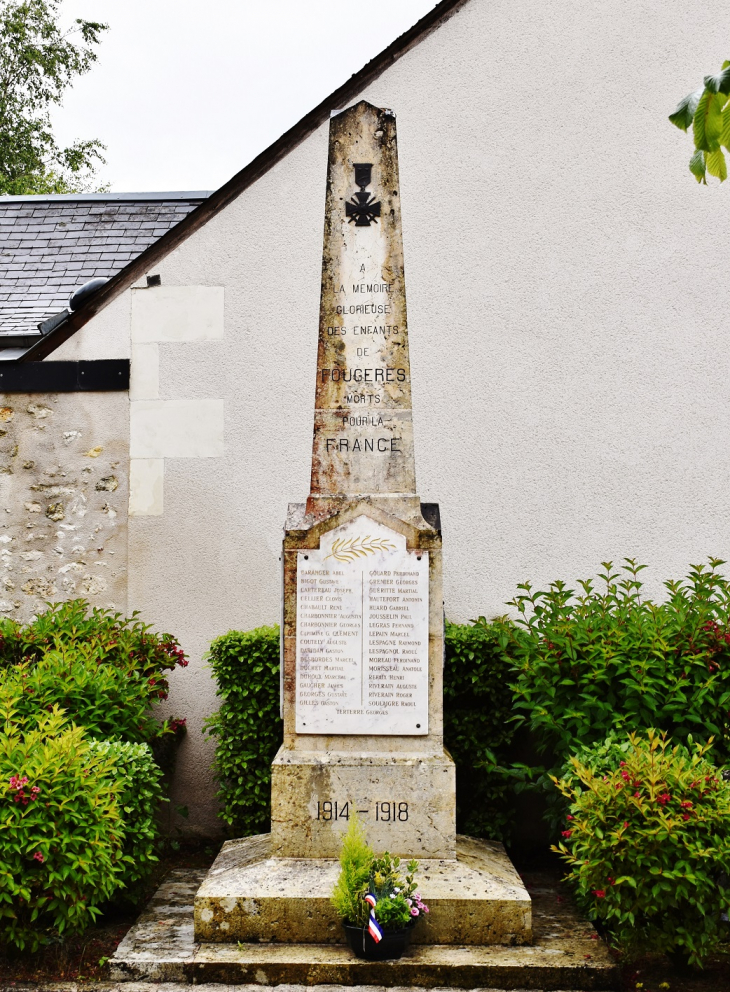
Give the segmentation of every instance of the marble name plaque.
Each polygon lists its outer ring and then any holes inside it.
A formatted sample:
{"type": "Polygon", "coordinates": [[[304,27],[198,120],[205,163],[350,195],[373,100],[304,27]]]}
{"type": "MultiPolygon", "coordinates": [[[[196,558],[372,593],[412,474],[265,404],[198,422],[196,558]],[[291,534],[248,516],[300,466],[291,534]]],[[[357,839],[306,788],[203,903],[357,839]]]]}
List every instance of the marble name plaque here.
{"type": "Polygon", "coordinates": [[[363,515],[322,537],[319,550],[299,551],[297,567],[296,720],[297,734],[424,735],[428,734],[429,638],[429,564],[427,551],[407,551],[405,537],[363,515]]]}

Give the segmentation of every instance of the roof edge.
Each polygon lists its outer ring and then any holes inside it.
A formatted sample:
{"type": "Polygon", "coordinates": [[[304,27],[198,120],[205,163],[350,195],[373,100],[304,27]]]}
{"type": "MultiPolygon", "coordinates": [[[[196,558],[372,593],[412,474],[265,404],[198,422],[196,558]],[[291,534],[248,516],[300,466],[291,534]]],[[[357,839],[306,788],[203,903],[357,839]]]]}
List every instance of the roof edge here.
{"type": "Polygon", "coordinates": [[[207,191],[136,192],[116,192],[65,194],[1,195],[0,200],[0,205],[10,202],[57,202],[112,201],[154,201],[161,202],[171,200],[205,200],[215,191],[207,191]]]}
{"type": "Polygon", "coordinates": [[[114,299],[140,278],[149,268],[168,254],[265,174],[328,119],[332,110],[344,109],[352,99],[400,58],[467,4],[470,0],[442,0],[434,8],[328,96],[183,219],[116,274],[77,311],[73,312],[66,321],[16,360],[20,362],[41,360],[54,351],[114,299]]]}

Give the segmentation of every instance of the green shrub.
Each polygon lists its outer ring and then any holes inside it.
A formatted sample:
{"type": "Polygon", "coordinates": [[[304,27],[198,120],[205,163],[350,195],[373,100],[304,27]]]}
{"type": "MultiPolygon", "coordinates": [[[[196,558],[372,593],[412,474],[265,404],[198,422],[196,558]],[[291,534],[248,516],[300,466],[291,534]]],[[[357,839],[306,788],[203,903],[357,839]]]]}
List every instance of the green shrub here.
{"type": "Polygon", "coordinates": [[[444,711],[444,742],[457,766],[457,822],[459,831],[493,839],[508,839],[513,819],[512,785],[504,770],[515,729],[513,721],[512,694],[509,684],[512,674],[511,652],[513,648],[514,632],[511,624],[502,617],[491,622],[482,617],[470,625],[445,622],[444,711]]]}
{"type": "Polygon", "coordinates": [[[215,766],[220,785],[218,796],[222,804],[221,818],[236,835],[246,835],[269,830],[271,763],[282,741],[282,722],[279,715],[279,663],[280,647],[278,626],[258,628],[249,632],[232,631],[214,640],[207,657],[218,684],[217,693],[222,699],[221,708],[206,721],[206,731],[216,737],[215,766]]]}
{"type": "Polygon", "coordinates": [[[158,858],[156,853],[160,830],[156,816],[161,802],[168,800],[163,797],[163,774],[155,760],[148,745],[117,741],[90,741],[89,754],[101,761],[110,762],[116,786],[123,833],[123,854],[125,858],[119,880],[124,899],[134,902],[145,892],[145,884],[158,858]]]}
{"type": "Polygon", "coordinates": [[[84,727],[90,736],[102,738],[115,737],[138,742],[152,739],[168,728],[152,718],[149,708],[168,695],[167,673],[177,665],[185,666],[188,662],[178,643],[171,635],[154,633],[133,614],[130,619],[100,608],[89,611],[89,605],[81,599],[54,605],[27,626],[8,619],[0,619],[0,679],[13,683],[20,680],[25,688],[17,709],[21,715],[43,712],[55,705],[59,705],[76,724],[84,727]]]}
{"type": "Polygon", "coordinates": [[[730,872],[730,786],[706,757],[707,745],[672,746],[666,736],[649,730],[646,737],[631,734],[627,743],[603,742],[585,753],[583,762],[573,758],[573,775],[555,783],[571,804],[563,842],[556,848],[572,868],[568,876],[582,904],[594,919],[599,919],[625,949],[677,954],[698,965],[716,949],[721,935],[721,914],[730,910],[730,891],[719,885],[720,872],[730,872]]]}
{"type": "Polygon", "coordinates": [[[724,562],[710,558],[710,567],[692,566],[686,582],[665,581],[669,596],[661,605],[643,598],[638,574],[645,567],[625,558],[623,579],[606,561],[600,590],[589,580],[580,582],[580,596],[560,582],[551,583],[548,590],[534,592],[528,582],[519,586],[522,591],[510,604],[520,612],[515,648],[517,675],[513,685],[517,707],[556,772],[576,747],[605,739],[611,731],[621,734],[653,727],[665,731],[677,742],[714,735],[720,761],[728,757],[730,741],[730,584],[716,569],[724,562]]]}
{"type": "Polygon", "coordinates": [[[123,868],[122,855],[123,832],[119,811],[112,759],[93,752],[82,728],[71,726],[58,709],[26,724],[13,710],[12,694],[6,691],[0,704],[0,910],[0,941],[16,948],[34,950],[50,936],[81,931],[98,916],[100,904],[109,899],[119,885],[123,868]]]}
{"type": "Polygon", "coordinates": [[[8,668],[1,677],[6,685],[17,688],[19,692],[18,710],[23,716],[33,717],[55,705],[59,706],[93,737],[102,739],[117,736],[127,740],[140,741],[152,738],[158,731],[158,725],[150,715],[146,687],[136,672],[126,673],[112,666],[101,666],[92,647],[79,643],[50,650],[34,664],[25,662],[8,668]]]}

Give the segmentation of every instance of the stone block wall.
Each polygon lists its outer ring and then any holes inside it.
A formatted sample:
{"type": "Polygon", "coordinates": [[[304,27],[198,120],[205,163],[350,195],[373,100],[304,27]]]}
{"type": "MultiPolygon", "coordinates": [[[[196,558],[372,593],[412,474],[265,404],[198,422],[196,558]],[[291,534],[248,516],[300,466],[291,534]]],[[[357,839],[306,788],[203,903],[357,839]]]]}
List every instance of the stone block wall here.
{"type": "Polygon", "coordinates": [[[83,597],[96,606],[127,612],[127,525],[129,442],[129,402],[127,392],[52,394],[0,394],[0,615],[26,621],[43,610],[45,602],[83,597]]]}

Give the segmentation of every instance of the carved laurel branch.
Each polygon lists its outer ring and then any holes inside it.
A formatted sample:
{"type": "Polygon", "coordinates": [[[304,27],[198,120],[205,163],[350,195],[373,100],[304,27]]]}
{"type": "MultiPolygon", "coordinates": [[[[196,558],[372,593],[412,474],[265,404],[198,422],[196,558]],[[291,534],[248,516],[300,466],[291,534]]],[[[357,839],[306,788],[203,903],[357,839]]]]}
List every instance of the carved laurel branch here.
{"type": "Polygon", "coordinates": [[[396,550],[396,545],[384,538],[377,539],[367,535],[361,538],[338,539],[333,543],[331,553],[322,560],[332,557],[341,562],[351,562],[359,558],[382,551],[396,550]]]}

